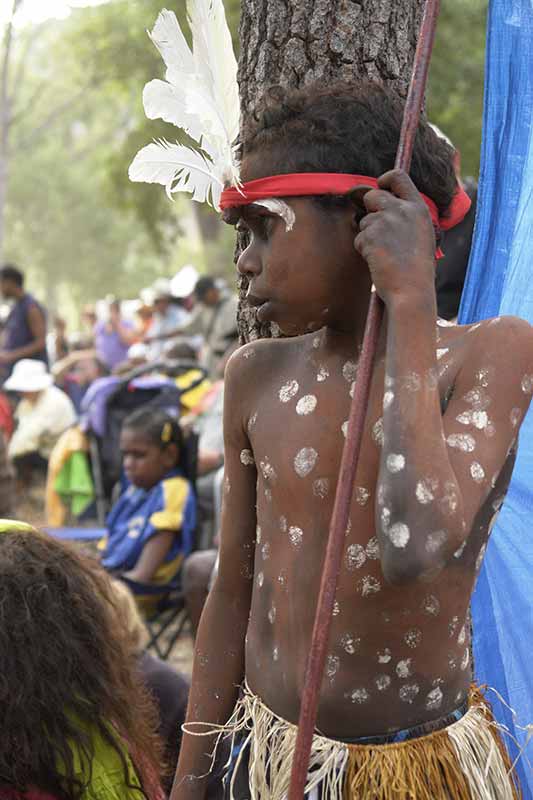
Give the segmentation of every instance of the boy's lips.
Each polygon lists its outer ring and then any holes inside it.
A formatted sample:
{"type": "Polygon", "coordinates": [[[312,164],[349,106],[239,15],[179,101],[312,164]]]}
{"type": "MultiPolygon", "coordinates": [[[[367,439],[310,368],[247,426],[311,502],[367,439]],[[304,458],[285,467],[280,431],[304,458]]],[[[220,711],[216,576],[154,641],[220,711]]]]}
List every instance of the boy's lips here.
{"type": "Polygon", "coordinates": [[[254,307],[258,307],[262,305],[267,302],[268,302],[268,298],[263,298],[258,296],[251,293],[247,293],[246,298],[248,304],[254,307]]]}

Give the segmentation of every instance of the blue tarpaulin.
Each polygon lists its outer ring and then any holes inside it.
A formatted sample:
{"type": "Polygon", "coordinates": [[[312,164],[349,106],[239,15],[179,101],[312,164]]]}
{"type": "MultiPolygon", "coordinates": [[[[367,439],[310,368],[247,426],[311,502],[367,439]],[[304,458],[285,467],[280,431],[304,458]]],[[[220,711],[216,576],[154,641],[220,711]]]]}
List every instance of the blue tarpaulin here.
{"type": "MultiPolygon", "coordinates": [[[[488,21],[482,153],[477,215],[473,247],[459,317],[461,322],[471,322],[502,314],[516,315],[533,322],[533,0],[491,0],[488,21]]],[[[476,680],[495,688],[516,712],[516,717],[489,691],[498,721],[505,724],[523,748],[529,735],[519,727],[533,723],[533,412],[531,408],[521,428],[517,461],[507,498],[491,538],[472,602],[476,680]]],[[[530,740],[518,765],[525,800],[533,800],[533,727],[530,740]]],[[[507,742],[514,758],[520,750],[509,738],[507,742]]]]}

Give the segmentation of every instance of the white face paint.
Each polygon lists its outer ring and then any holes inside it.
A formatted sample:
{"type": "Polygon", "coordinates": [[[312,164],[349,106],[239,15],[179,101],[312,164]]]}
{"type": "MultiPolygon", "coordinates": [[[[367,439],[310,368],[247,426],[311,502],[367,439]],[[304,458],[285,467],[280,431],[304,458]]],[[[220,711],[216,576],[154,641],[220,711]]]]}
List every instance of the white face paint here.
{"type": "Polygon", "coordinates": [[[299,399],[296,406],[296,410],[297,414],[303,416],[311,414],[315,409],[317,405],[317,400],[316,396],[312,395],[305,395],[299,399]]]}
{"type": "Polygon", "coordinates": [[[313,492],[314,496],[323,499],[328,496],[329,490],[329,480],[326,478],[319,478],[313,482],[313,492]]]}
{"type": "Polygon", "coordinates": [[[476,446],[476,440],[469,434],[449,434],[446,440],[449,447],[461,450],[463,452],[468,453],[473,452],[476,446]]]}
{"type": "Polygon", "coordinates": [[[404,549],[407,545],[410,539],[410,532],[408,526],[404,523],[399,522],[390,526],[387,535],[394,547],[401,549],[404,549]]]}
{"type": "Polygon", "coordinates": [[[419,646],[422,639],[422,632],[417,628],[413,628],[408,630],[404,636],[404,641],[409,648],[414,649],[419,646]]]}
{"type": "Polygon", "coordinates": [[[286,232],[292,231],[295,223],[295,213],[291,206],[289,206],[287,202],[279,198],[267,198],[254,201],[253,205],[257,205],[265,208],[270,212],[278,216],[284,221],[286,232]]]}
{"type": "Polygon", "coordinates": [[[295,380],[289,380],[280,388],[279,393],[279,398],[282,403],[286,403],[290,401],[297,393],[299,389],[299,383],[295,380]]]}
{"type": "Polygon", "coordinates": [[[342,372],[343,376],[348,383],[352,383],[356,379],[357,371],[357,363],[349,360],[343,365],[342,372]]]}
{"type": "Polygon", "coordinates": [[[392,453],[387,456],[386,463],[387,468],[392,474],[397,473],[403,470],[405,466],[405,457],[401,454],[396,454],[392,453]]]}
{"type": "Polygon", "coordinates": [[[240,460],[243,465],[248,466],[254,465],[255,463],[252,453],[249,449],[243,449],[240,454],[240,460]]]}
{"type": "Polygon", "coordinates": [[[409,658],[399,661],[396,667],[396,673],[400,679],[405,679],[411,676],[412,672],[411,669],[412,659],[409,658]]]}
{"type": "Polygon", "coordinates": [[[359,544],[352,544],[347,547],[345,558],[345,564],[348,571],[353,571],[362,567],[366,561],[367,558],[365,549],[359,544]]]}
{"type": "Polygon", "coordinates": [[[485,473],[483,467],[477,462],[473,462],[470,466],[470,473],[473,480],[477,483],[482,483],[485,478],[485,473]]]}
{"type": "Polygon", "coordinates": [[[294,459],[294,468],[297,475],[302,478],[306,477],[315,467],[318,457],[317,451],[310,447],[304,447],[296,455],[294,459]]]}
{"type": "Polygon", "coordinates": [[[399,696],[401,701],[411,704],[413,703],[420,691],[418,684],[408,684],[401,687],[399,691],[399,696]]]}
{"type": "Polygon", "coordinates": [[[316,379],[318,383],[326,381],[330,374],[328,368],[324,366],[321,366],[318,371],[317,374],[316,379]]]}

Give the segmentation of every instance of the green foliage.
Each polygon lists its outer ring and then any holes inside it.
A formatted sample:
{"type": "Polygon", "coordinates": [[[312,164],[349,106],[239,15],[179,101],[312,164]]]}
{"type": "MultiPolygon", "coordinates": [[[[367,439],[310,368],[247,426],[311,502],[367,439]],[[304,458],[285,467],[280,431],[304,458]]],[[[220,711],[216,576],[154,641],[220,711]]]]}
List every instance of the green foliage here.
{"type": "MultiPolygon", "coordinates": [[[[12,127],[7,240],[4,256],[18,261],[52,304],[68,296],[73,307],[111,292],[130,298],[160,275],[171,275],[187,262],[232,279],[233,233],[209,212],[180,195],[171,204],[160,186],[129,183],[127,169],[136,152],[155,137],[177,138],[175,129],[165,123],[146,120],[142,106],[142,88],[149,79],[164,76],[163,62],[147,35],[164,3],[160,0],[113,0],[105,5],[77,9],[68,19],[18,31],[12,73],[15,77],[15,111],[20,115],[12,127]],[[18,70],[27,50],[26,69],[18,70]]],[[[431,71],[428,99],[429,116],[462,151],[464,173],[477,174],[479,160],[486,4],[488,0],[444,0],[431,71]]],[[[236,51],[240,0],[225,0],[236,51]]],[[[174,0],[169,6],[185,22],[185,0],[174,0]]]]}
{"type": "Polygon", "coordinates": [[[486,21],[488,0],[444,0],[439,20],[430,74],[428,94],[428,113],[430,120],[444,132],[461,152],[462,174],[477,176],[479,172],[483,95],[486,21]]]}

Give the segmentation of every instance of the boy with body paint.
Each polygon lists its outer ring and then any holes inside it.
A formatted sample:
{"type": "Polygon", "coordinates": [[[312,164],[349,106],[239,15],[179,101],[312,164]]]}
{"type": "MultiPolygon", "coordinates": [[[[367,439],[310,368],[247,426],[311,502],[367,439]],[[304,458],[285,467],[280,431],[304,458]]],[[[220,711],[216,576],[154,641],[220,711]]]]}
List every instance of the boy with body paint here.
{"type": "Polygon", "coordinates": [[[249,233],[249,244],[238,260],[238,271],[249,279],[249,298],[261,323],[276,323],[290,338],[256,341],[240,349],[227,365],[225,399],[225,490],[219,571],[200,624],[186,729],[172,799],[204,798],[219,726],[235,736],[225,780],[228,799],[281,800],[287,796],[303,680],[343,444],[372,284],[387,309],[376,362],[335,607],[307,788],[309,798],[429,799],[518,798],[501,742],[482,696],[471,684],[469,601],[494,518],[502,504],[511,475],[518,432],[533,392],[533,337],[528,323],[510,316],[461,327],[437,320],[434,287],[436,233],[429,212],[445,226],[457,220],[461,197],[452,166],[453,151],[421,121],[410,175],[392,170],[403,110],[396,98],[374,84],[341,84],[328,88],[313,87],[270,101],[244,133],[241,148],[242,193],[227,189],[221,197],[227,220],[249,233]],[[377,188],[349,191],[357,183],[377,188]]]}

